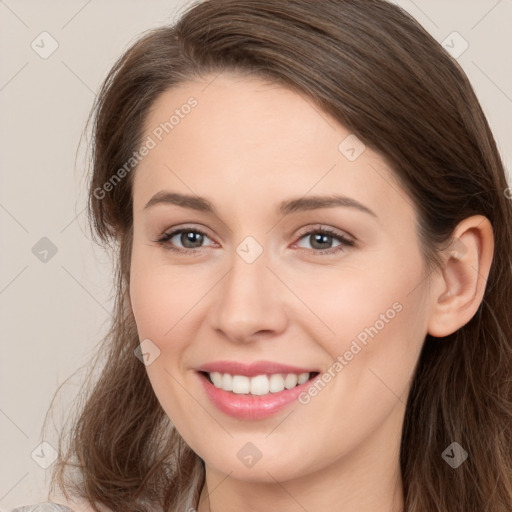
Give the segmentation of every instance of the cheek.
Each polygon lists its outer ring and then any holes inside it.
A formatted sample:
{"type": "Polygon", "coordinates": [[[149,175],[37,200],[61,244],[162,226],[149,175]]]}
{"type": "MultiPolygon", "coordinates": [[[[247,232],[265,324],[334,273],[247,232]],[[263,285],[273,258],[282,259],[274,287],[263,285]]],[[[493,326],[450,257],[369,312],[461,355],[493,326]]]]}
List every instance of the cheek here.
{"type": "Polygon", "coordinates": [[[155,341],[157,345],[174,334],[172,330],[195,304],[199,301],[202,294],[201,282],[199,276],[189,272],[178,266],[173,267],[157,261],[143,250],[139,250],[135,248],[132,255],[132,260],[130,282],[130,296],[133,311],[140,337],[149,338],[155,341]]]}
{"type": "Polygon", "coordinates": [[[405,255],[398,252],[388,250],[366,256],[355,264],[341,262],[338,268],[331,267],[326,270],[316,272],[314,277],[308,273],[299,278],[295,277],[296,290],[298,295],[309,308],[324,325],[322,332],[338,337],[354,336],[366,327],[374,324],[380,316],[390,310],[388,316],[394,319],[396,310],[400,308],[395,303],[402,304],[405,310],[406,305],[416,303],[421,300],[420,286],[423,280],[423,264],[420,255],[415,253],[405,255]]]}
{"type": "Polygon", "coordinates": [[[157,347],[158,355],[146,368],[147,373],[153,389],[163,409],[179,430],[187,427],[192,421],[189,415],[186,401],[190,396],[183,393],[183,371],[187,366],[187,348],[190,344],[190,332],[185,332],[189,326],[187,313],[191,315],[191,310],[203,294],[194,276],[190,279],[190,273],[184,272],[178,267],[172,268],[167,265],[155,262],[155,258],[146,253],[144,249],[133,248],[130,281],[130,299],[140,341],[148,339],[157,347]]]}
{"type": "Polygon", "coordinates": [[[340,265],[338,269],[330,268],[322,272],[317,272],[313,281],[310,276],[302,277],[294,289],[309,309],[300,321],[303,329],[324,348],[334,362],[341,355],[346,364],[351,367],[351,373],[359,371],[364,372],[374,363],[387,366],[391,370],[407,364],[413,366],[426,332],[426,313],[422,283],[424,282],[424,267],[420,252],[410,251],[406,256],[401,250],[389,250],[385,253],[373,254],[371,263],[354,265],[340,265]]]}
{"type": "Polygon", "coordinates": [[[388,257],[377,257],[375,264],[357,268],[346,266],[328,275],[316,275],[314,292],[305,279],[296,290],[316,315],[305,315],[300,327],[329,355],[330,362],[324,369],[325,390],[304,399],[312,401],[306,406],[311,413],[305,420],[304,428],[315,428],[315,413],[324,417],[325,423],[330,425],[333,445],[342,437],[348,445],[354,445],[381,425],[396,406],[404,407],[412,375],[426,334],[426,316],[422,286],[423,267],[420,255],[411,254],[406,259],[390,253],[388,257]]]}

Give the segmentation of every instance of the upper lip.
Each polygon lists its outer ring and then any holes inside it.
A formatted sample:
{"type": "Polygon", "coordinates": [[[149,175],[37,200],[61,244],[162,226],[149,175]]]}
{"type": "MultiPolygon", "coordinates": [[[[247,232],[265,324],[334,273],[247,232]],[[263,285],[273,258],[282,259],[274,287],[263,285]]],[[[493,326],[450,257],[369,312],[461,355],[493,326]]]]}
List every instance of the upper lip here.
{"type": "Polygon", "coordinates": [[[316,372],[317,370],[308,369],[280,363],[268,361],[257,361],[249,364],[233,361],[218,361],[209,363],[203,365],[197,369],[198,371],[212,373],[212,372],[227,373],[233,375],[241,375],[251,377],[264,374],[276,374],[281,373],[286,374],[291,373],[296,374],[316,372]]]}

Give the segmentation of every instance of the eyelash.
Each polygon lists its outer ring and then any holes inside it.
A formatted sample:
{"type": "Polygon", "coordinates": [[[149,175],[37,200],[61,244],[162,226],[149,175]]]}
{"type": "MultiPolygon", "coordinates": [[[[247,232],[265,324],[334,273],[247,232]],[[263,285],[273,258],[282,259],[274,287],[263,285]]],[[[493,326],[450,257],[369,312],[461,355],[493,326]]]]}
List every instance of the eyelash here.
{"type": "MultiPolygon", "coordinates": [[[[318,255],[331,254],[342,252],[348,247],[354,246],[354,241],[350,240],[344,236],[329,228],[317,228],[303,233],[299,236],[299,240],[307,236],[318,234],[326,235],[335,239],[340,242],[340,245],[326,249],[321,250],[309,249],[305,249],[313,252],[318,255]]],[[[154,242],[161,245],[166,249],[176,253],[189,254],[195,252],[197,253],[202,247],[194,249],[188,248],[180,248],[166,244],[176,235],[185,232],[192,232],[201,234],[202,236],[210,238],[207,233],[197,228],[185,227],[166,233],[154,242]]]]}

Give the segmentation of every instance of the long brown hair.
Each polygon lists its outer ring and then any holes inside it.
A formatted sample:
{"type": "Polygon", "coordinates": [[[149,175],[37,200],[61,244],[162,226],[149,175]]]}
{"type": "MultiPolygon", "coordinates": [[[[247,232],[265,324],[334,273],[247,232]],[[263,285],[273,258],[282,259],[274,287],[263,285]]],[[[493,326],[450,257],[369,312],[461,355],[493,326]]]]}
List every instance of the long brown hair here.
{"type": "Polygon", "coordinates": [[[115,250],[115,304],[112,325],[91,363],[71,424],[59,442],[60,457],[54,467],[52,486],[114,511],[139,512],[184,510],[188,498],[195,508],[205,479],[203,461],[187,446],[162,409],[150,385],[144,365],[133,355],[139,341],[128,298],[132,232],[132,182],[136,167],[112,187],[104,187],[140,146],[147,112],[162,92],[188,80],[229,72],[262,78],[300,92],[385,158],[418,212],[418,232],[425,261],[432,270],[439,264],[438,250],[450,242],[450,235],[460,221],[478,213],[490,219],[495,237],[494,258],[482,303],[473,318],[456,332],[442,339],[426,336],[407,401],[401,442],[400,461],[406,512],[510,512],[512,501],[512,394],[511,390],[512,212],[504,169],[491,130],[470,83],[457,62],[404,10],[383,0],[210,0],[190,5],[175,25],[151,30],[134,43],[115,64],[101,87],[90,118],[93,122],[89,200],[89,217],[93,238],[115,250]],[[456,470],[442,460],[442,452],[457,441],[470,455],[456,470]],[[92,379],[94,369],[102,372],[92,379]]]}

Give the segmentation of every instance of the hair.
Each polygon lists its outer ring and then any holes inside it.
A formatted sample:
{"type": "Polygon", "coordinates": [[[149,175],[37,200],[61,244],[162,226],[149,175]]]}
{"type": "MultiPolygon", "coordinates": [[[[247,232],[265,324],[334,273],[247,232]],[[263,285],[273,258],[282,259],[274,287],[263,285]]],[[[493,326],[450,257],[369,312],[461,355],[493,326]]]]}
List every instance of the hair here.
{"type": "Polygon", "coordinates": [[[96,510],[104,505],[113,511],[136,512],[183,510],[189,496],[196,508],[205,478],[204,462],[182,439],[159,404],[142,363],[133,353],[140,343],[129,299],[130,265],[133,230],[132,185],[136,167],[107,192],[104,186],[130,158],[143,141],[145,119],[158,96],[174,86],[226,72],[279,84],[308,98],[386,160],[416,209],[418,241],[427,267],[432,273],[440,264],[439,252],[452,242],[453,230],[462,219],[479,214],[488,218],[494,229],[494,255],[483,298],[476,313],[468,323],[449,336],[437,339],[427,334],[413,376],[402,429],[399,460],[406,512],[510,511],[512,500],[512,389],[511,385],[512,211],[503,164],[488,123],[472,87],[461,67],[421,25],[400,7],[382,0],[211,0],[190,4],[174,24],[145,32],[120,57],[103,82],[88,120],[93,122],[88,214],[93,239],[115,250],[115,302],[112,323],[89,367],[89,374],[80,391],[72,426],[59,436],[59,455],[52,474],[52,486],[90,502],[96,510]],[[470,454],[456,470],[442,460],[442,452],[456,441],[470,454]],[[93,369],[101,366],[100,375],[92,380],[93,369]]]}

